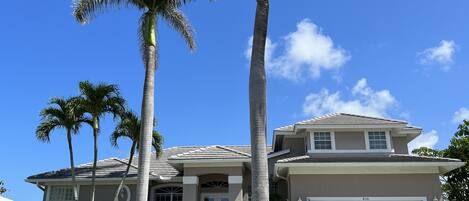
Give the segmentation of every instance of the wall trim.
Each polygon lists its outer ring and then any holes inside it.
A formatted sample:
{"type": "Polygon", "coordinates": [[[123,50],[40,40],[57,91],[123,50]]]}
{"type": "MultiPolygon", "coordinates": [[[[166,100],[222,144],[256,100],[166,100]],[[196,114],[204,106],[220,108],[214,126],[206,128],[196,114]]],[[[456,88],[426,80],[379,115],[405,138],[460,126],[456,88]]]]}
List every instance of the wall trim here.
{"type": "Polygon", "coordinates": [[[196,176],[183,176],[183,184],[196,184],[197,186],[198,182],[198,177],[196,176]]]}
{"type": "Polygon", "coordinates": [[[231,184],[242,184],[243,182],[243,177],[241,176],[228,176],[228,183],[231,184]]]}

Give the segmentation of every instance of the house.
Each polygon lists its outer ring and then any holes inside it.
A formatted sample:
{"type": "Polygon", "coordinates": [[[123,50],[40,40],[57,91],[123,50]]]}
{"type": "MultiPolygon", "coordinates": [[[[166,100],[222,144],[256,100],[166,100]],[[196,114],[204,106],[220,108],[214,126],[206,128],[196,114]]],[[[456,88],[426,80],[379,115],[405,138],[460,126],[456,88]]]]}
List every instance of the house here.
{"type": "MultiPolygon", "coordinates": [[[[274,130],[272,144],[268,149],[268,156],[271,196],[290,201],[355,201],[359,200],[380,201],[430,201],[441,196],[440,175],[464,165],[460,160],[445,158],[422,157],[410,155],[406,144],[421,134],[423,129],[409,125],[404,121],[340,113],[328,115],[282,127],[274,130]]],[[[149,194],[149,201],[239,201],[248,200],[251,193],[250,146],[197,146],[175,147],[166,149],[160,158],[153,157],[151,163],[149,194]]],[[[30,176],[25,180],[44,189],[43,201],[67,201],[72,200],[71,178],[69,168],[30,176]]],[[[112,201],[112,197],[127,165],[127,159],[110,158],[98,161],[96,201],[112,201]]],[[[78,166],[76,172],[79,189],[79,201],[88,201],[90,194],[91,163],[78,166]]],[[[137,160],[134,160],[119,201],[135,201],[137,167],[137,160]]]]}

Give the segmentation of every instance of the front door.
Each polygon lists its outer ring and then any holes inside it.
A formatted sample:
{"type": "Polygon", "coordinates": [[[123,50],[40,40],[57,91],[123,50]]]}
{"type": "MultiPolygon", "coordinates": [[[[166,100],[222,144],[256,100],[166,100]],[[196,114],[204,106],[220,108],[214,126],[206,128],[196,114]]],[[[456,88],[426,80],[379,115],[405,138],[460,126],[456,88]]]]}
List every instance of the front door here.
{"type": "Polygon", "coordinates": [[[205,193],[201,195],[201,200],[204,201],[229,201],[229,197],[227,193],[205,193]]]}

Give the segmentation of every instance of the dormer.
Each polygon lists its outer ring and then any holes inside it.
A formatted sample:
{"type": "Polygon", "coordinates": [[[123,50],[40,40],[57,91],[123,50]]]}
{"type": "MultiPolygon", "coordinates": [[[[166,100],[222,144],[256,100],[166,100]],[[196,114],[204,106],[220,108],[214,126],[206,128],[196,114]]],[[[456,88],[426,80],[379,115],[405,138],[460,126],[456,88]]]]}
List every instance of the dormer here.
{"type": "Polygon", "coordinates": [[[411,126],[405,121],[351,114],[340,113],[323,116],[275,129],[273,136],[273,147],[274,151],[279,151],[288,149],[292,149],[291,145],[293,141],[297,142],[301,141],[303,145],[295,144],[296,148],[302,149],[309,154],[348,154],[383,153],[408,154],[407,144],[422,133],[422,129],[417,127],[411,126]]]}

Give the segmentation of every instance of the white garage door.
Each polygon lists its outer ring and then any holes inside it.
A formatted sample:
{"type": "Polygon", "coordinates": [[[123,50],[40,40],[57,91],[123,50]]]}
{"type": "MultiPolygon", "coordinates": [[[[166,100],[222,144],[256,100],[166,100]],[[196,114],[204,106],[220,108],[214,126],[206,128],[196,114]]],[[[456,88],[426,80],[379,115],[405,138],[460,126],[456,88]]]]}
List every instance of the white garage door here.
{"type": "Polygon", "coordinates": [[[307,201],[427,201],[426,197],[309,197],[308,196],[307,201]]]}

